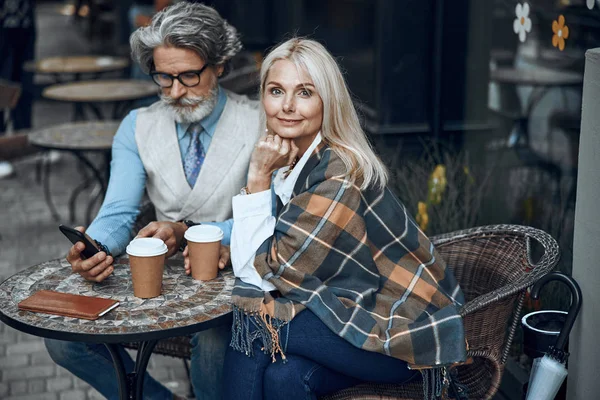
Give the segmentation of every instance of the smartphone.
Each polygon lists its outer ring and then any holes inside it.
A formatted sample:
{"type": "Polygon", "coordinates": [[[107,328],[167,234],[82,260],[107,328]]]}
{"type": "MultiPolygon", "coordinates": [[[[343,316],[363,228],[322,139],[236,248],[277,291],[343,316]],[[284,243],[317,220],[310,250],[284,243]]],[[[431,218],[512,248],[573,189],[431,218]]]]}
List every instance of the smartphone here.
{"type": "Polygon", "coordinates": [[[95,242],[88,235],[68,226],[60,225],[59,228],[62,233],[74,244],[78,242],[82,242],[85,246],[85,248],[82,252],[81,255],[84,260],[91,257],[100,251],[95,242]]]}

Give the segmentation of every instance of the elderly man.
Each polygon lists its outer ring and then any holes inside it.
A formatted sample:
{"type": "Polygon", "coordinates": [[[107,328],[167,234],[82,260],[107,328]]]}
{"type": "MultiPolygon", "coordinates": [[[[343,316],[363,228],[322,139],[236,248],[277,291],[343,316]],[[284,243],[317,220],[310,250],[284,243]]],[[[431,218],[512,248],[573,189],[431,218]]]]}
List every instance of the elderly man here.
{"type": "MultiPolygon", "coordinates": [[[[154,16],[150,25],[134,32],[130,39],[133,57],[160,88],[161,100],[146,108],[134,110],[123,120],[114,140],[110,180],[105,200],[97,217],[85,232],[106,249],[85,261],[80,256],[83,246],[81,241],[72,247],[67,257],[74,270],[90,281],[101,282],[113,272],[113,256],[122,253],[132,236],[131,231],[145,189],[157,212],[157,221],[140,230],[139,235],[159,237],[165,240],[172,256],[180,246],[189,220],[218,225],[225,232],[224,243],[228,245],[232,223],[231,199],[244,184],[250,156],[258,136],[258,111],[256,103],[228,92],[219,86],[218,79],[228,73],[229,61],[242,49],[237,33],[214,9],[203,5],[182,2],[165,9],[154,16]]],[[[118,397],[118,387],[110,356],[102,345],[47,340],[46,345],[51,356],[56,362],[87,382],[109,399],[118,397]]],[[[191,378],[197,398],[219,398],[221,363],[227,341],[227,327],[218,332],[208,331],[193,337],[191,378]]],[[[148,375],[144,379],[145,399],[172,399],[172,393],[148,375]]],[[[128,371],[132,369],[132,359],[122,350],[128,371]]],[[[229,256],[226,250],[219,261],[223,268],[229,256]]]]}

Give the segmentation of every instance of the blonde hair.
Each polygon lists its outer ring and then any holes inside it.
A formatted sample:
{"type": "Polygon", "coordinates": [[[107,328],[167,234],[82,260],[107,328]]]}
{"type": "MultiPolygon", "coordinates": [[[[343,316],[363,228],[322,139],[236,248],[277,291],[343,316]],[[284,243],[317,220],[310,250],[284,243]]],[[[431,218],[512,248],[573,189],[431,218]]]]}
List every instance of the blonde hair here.
{"type": "MultiPolygon", "coordinates": [[[[287,60],[291,62],[299,69],[303,70],[311,77],[317,93],[323,102],[323,121],[321,129],[321,135],[323,139],[337,154],[346,166],[348,176],[353,182],[362,178],[361,191],[371,186],[383,189],[387,183],[388,177],[387,169],[373,150],[360,125],[357,113],[339,67],[332,55],[319,43],[313,40],[302,38],[294,38],[284,42],[273,49],[263,61],[260,73],[261,91],[261,100],[264,94],[265,84],[269,70],[277,60],[287,60]]],[[[266,126],[266,114],[261,106],[261,124],[263,131],[266,126]]]]}

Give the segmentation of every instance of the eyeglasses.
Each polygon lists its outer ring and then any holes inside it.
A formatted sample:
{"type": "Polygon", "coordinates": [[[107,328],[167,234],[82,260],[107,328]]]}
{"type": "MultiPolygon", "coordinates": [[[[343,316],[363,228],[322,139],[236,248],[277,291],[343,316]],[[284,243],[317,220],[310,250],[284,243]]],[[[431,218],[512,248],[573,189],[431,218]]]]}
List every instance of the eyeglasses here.
{"type": "Polygon", "coordinates": [[[199,70],[195,70],[185,71],[179,74],[175,75],[171,75],[166,73],[155,71],[151,71],[150,75],[155,83],[162,88],[170,88],[173,84],[175,78],[183,85],[187,87],[192,87],[197,86],[200,82],[200,76],[205,69],[210,65],[206,64],[199,70]]]}

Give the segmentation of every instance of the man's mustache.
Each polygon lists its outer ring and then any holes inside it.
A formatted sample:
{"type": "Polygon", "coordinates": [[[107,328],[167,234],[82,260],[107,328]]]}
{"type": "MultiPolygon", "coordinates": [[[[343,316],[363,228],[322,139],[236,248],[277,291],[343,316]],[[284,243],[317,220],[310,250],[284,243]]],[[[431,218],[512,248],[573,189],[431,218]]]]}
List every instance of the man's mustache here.
{"type": "Polygon", "coordinates": [[[166,96],[162,95],[162,100],[169,105],[174,106],[181,106],[179,107],[188,106],[195,106],[200,104],[206,100],[206,97],[180,98],[176,99],[170,96],[166,96]]]}

